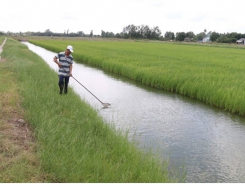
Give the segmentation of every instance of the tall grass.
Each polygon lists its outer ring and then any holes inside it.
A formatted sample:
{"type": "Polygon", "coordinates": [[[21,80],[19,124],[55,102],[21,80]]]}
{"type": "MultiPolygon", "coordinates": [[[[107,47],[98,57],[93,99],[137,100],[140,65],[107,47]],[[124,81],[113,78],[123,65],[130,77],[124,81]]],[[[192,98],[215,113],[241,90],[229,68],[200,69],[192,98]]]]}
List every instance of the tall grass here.
{"type": "Polygon", "coordinates": [[[0,183],[18,183],[25,182],[23,183],[31,182],[35,183],[38,182],[47,182],[45,179],[45,173],[41,172],[40,167],[39,160],[37,155],[35,151],[36,146],[31,132],[27,124],[19,123],[15,120],[17,120],[23,116],[23,110],[19,104],[20,97],[19,92],[19,86],[15,77],[16,73],[12,71],[13,66],[13,62],[8,62],[4,57],[0,62],[0,183]]]}
{"type": "Polygon", "coordinates": [[[9,62],[13,62],[13,66],[12,70],[16,75],[16,79],[20,86],[20,93],[22,97],[21,105],[25,112],[25,117],[34,129],[38,146],[38,153],[40,156],[42,169],[47,173],[50,173],[49,181],[56,182],[173,182],[168,177],[167,169],[165,163],[161,161],[150,153],[144,153],[136,148],[135,143],[129,143],[127,137],[115,129],[113,126],[103,122],[102,118],[89,105],[84,102],[70,89],[67,95],[58,95],[57,74],[50,69],[50,67],[45,64],[40,57],[28,50],[26,46],[8,38],[5,49],[4,56],[9,62]]]}
{"type": "Polygon", "coordinates": [[[3,42],[5,38],[5,37],[0,36],[0,44],[1,46],[3,42]]]}
{"type": "Polygon", "coordinates": [[[48,40],[30,40],[33,43],[54,51],[65,49],[68,44],[74,45],[74,57],[76,61],[100,67],[105,70],[111,71],[156,88],[163,89],[179,93],[200,100],[213,106],[216,106],[234,113],[238,113],[245,116],[245,74],[244,76],[245,67],[244,56],[245,48],[241,47],[216,45],[180,44],[176,44],[157,42],[139,42],[88,40],[67,40],[52,39],[48,40]]]}

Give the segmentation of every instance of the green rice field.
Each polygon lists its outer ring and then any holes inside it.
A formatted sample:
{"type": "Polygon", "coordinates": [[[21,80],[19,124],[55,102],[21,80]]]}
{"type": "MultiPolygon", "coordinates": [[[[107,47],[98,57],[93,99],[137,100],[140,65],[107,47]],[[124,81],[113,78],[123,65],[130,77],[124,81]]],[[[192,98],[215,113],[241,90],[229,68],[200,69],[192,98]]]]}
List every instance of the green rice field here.
{"type": "Polygon", "coordinates": [[[134,41],[111,40],[95,39],[69,39],[33,39],[29,42],[44,47],[55,52],[59,52],[65,49],[68,44],[74,46],[74,61],[102,68],[104,70],[119,74],[147,85],[157,88],[179,93],[199,100],[211,105],[216,106],[225,110],[245,116],[245,64],[244,60],[245,48],[240,46],[220,45],[185,44],[160,42],[134,41]]]}

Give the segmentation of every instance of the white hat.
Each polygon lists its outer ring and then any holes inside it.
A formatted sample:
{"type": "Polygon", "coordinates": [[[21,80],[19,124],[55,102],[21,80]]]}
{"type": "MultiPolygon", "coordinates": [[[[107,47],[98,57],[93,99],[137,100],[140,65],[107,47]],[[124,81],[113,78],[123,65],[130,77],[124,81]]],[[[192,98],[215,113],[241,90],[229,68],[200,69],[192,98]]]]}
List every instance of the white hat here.
{"type": "Polygon", "coordinates": [[[67,48],[68,50],[69,48],[70,52],[73,52],[73,47],[70,45],[68,45],[67,48]]]}

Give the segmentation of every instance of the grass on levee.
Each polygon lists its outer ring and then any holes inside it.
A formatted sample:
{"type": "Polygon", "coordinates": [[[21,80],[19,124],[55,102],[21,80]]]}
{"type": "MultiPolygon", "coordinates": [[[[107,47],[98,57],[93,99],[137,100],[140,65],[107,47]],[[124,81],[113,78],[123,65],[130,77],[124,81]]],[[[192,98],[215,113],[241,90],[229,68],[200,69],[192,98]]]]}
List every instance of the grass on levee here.
{"type": "Polygon", "coordinates": [[[1,46],[3,42],[5,38],[6,37],[1,36],[0,37],[0,44],[1,46]]]}
{"type": "MultiPolygon", "coordinates": [[[[18,183],[22,182],[26,183],[33,182],[33,183],[40,182],[47,182],[46,178],[50,176],[41,171],[40,162],[37,154],[36,153],[36,146],[34,137],[30,127],[26,122],[18,123],[17,119],[23,119],[24,113],[23,109],[20,103],[21,98],[19,90],[20,90],[20,85],[16,77],[16,74],[13,70],[15,63],[3,57],[0,61],[0,128],[0,183],[18,183]]],[[[6,58],[7,56],[5,53],[4,55],[6,58]]]]}
{"type": "Polygon", "coordinates": [[[78,62],[86,63],[100,67],[105,70],[116,73],[150,86],[175,92],[197,99],[213,106],[219,107],[233,113],[238,113],[245,116],[245,77],[244,72],[245,68],[244,55],[245,50],[244,47],[213,44],[208,45],[194,44],[177,44],[161,42],[141,42],[106,40],[101,39],[97,40],[92,40],[54,39],[37,40],[35,39],[31,40],[32,43],[39,45],[53,51],[64,50],[67,45],[73,45],[74,49],[74,59],[78,62]]]}
{"type": "MultiPolygon", "coordinates": [[[[137,148],[135,144],[128,141],[127,136],[122,133],[109,123],[105,123],[98,113],[87,104],[81,100],[79,96],[70,89],[67,95],[59,95],[57,80],[57,74],[46,65],[40,57],[28,50],[26,46],[12,39],[8,39],[4,48],[3,56],[6,60],[4,65],[8,66],[5,70],[10,75],[10,79],[17,86],[15,92],[18,96],[20,108],[23,110],[23,118],[29,123],[34,135],[36,144],[34,154],[39,160],[35,162],[41,163],[32,170],[33,174],[40,172],[44,181],[53,182],[174,182],[175,180],[169,178],[167,168],[167,163],[151,153],[145,153],[137,148]]],[[[9,176],[15,177],[17,170],[10,170],[9,176]]],[[[30,178],[26,180],[32,182],[30,178]]],[[[22,181],[13,179],[12,181],[22,181]]]]}

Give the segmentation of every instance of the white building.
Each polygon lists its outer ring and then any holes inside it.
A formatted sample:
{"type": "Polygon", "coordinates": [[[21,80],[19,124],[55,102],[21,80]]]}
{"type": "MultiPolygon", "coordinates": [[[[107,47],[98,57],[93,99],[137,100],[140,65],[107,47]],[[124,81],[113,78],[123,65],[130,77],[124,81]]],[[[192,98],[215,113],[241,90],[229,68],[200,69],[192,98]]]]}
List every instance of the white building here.
{"type": "Polygon", "coordinates": [[[210,42],[210,37],[212,33],[213,32],[209,32],[203,39],[203,42],[210,42]]]}
{"type": "Polygon", "coordinates": [[[235,42],[238,44],[244,44],[245,46],[245,38],[242,38],[238,40],[235,42]]]}

